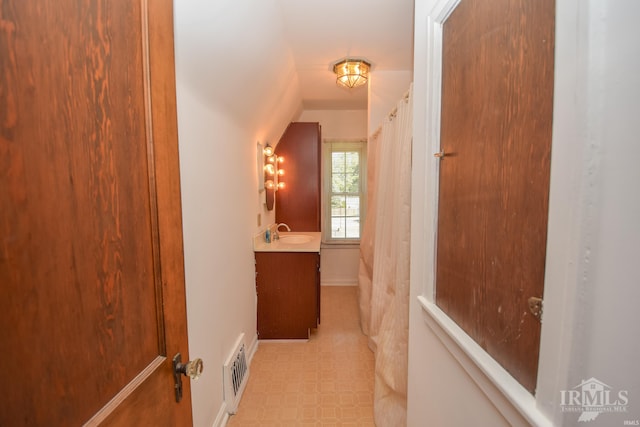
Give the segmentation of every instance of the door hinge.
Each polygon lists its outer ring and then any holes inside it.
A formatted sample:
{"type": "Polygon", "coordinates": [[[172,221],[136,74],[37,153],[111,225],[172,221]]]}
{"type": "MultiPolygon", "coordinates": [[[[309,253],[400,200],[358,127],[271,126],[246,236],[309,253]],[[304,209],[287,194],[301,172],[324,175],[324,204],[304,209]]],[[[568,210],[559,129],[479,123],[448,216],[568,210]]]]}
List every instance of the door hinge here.
{"type": "Polygon", "coordinates": [[[530,311],[537,320],[541,322],[542,321],[543,309],[543,299],[538,297],[531,297],[528,299],[528,303],[529,309],[530,311]]]}

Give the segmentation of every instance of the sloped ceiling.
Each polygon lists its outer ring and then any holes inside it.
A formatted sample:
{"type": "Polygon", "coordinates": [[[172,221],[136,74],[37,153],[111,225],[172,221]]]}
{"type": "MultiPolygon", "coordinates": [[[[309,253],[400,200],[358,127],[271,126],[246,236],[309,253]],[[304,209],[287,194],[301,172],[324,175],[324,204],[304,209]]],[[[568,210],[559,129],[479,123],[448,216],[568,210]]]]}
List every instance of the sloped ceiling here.
{"type": "Polygon", "coordinates": [[[349,90],[336,86],[332,65],[345,57],[361,57],[372,63],[372,79],[377,71],[412,71],[414,0],[175,0],[176,65],[180,89],[189,91],[205,105],[222,111],[243,126],[273,129],[266,134],[277,133],[280,126],[270,122],[290,121],[294,111],[317,109],[330,110],[367,109],[367,86],[349,90]],[[276,115],[288,115],[284,119],[276,115]]]}
{"type": "Polygon", "coordinates": [[[391,71],[396,70],[411,71],[413,63],[413,20],[414,0],[275,0],[281,9],[286,39],[292,51],[299,82],[304,109],[367,109],[367,86],[349,90],[337,87],[332,69],[333,64],[346,57],[356,57],[366,59],[373,65],[372,73],[378,70],[391,71]]]}

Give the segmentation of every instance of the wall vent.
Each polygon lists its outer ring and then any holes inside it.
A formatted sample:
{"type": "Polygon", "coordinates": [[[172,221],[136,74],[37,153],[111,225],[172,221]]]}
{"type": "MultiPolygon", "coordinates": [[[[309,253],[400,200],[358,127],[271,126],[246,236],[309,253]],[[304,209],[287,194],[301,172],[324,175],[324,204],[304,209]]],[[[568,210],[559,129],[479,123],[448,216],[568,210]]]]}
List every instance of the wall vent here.
{"type": "Polygon", "coordinates": [[[249,372],[249,368],[247,363],[244,339],[244,333],[242,333],[236,342],[235,346],[223,367],[224,399],[228,413],[233,414],[237,413],[238,405],[248,380],[249,372]]]}

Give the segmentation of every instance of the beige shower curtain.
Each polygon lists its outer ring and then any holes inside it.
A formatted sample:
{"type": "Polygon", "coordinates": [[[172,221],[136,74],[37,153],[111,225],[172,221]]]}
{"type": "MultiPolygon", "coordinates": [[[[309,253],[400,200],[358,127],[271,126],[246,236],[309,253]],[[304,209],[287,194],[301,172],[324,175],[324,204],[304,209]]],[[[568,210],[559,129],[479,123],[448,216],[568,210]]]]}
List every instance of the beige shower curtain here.
{"type": "Polygon", "coordinates": [[[374,417],[377,427],[406,426],[407,360],[409,302],[410,214],[412,119],[412,99],[411,90],[398,103],[397,108],[386,118],[380,130],[370,137],[368,144],[368,159],[367,188],[368,208],[361,241],[361,252],[359,272],[359,299],[362,329],[369,337],[369,345],[375,353],[374,417]]]}

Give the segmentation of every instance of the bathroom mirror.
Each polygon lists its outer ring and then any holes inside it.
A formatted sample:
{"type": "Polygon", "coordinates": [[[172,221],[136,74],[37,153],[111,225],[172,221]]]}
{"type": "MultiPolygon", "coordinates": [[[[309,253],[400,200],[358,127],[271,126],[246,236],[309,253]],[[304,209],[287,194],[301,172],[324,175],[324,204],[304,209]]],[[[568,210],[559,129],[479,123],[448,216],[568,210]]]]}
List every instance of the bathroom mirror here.
{"type": "Polygon", "coordinates": [[[256,144],[256,162],[258,182],[258,190],[261,194],[264,190],[264,164],[265,160],[264,153],[264,146],[258,141],[256,144]]]}
{"type": "Polygon", "coordinates": [[[275,150],[268,142],[263,148],[261,144],[258,144],[258,150],[262,149],[262,159],[259,163],[261,166],[258,174],[261,178],[261,182],[259,185],[259,191],[265,191],[265,203],[268,210],[272,210],[275,202],[275,192],[285,188],[285,183],[282,179],[285,173],[282,164],[284,161],[284,157],[276,155],[275,150]]]}
{"type": "Polygon", "coordinates": [[[273,210],[275,198],[275,193],[276,189],[274,175],[275,170],[274,169],[275,165],[267,166],[270,164],[269,159],[274,155],[272,147],[268,143],[264,145],[259,142],[258,141],[256,155],[257,155],[258,185],[258,189],[260,193],[264,193],[265,198],[264,200],[267,210],[273,210]]]}
{"type": "MultiPolygon", "coordinates": [[[[275,187],[269,188],[269,187],[265,185],[265,202],[267,210],[272,210],[274,206],[275,196],[275,187]]],[[[266,169],[264,172],[264,178],[265,182],[269,181],[272,177],[268,176],[266,169]]]]}

